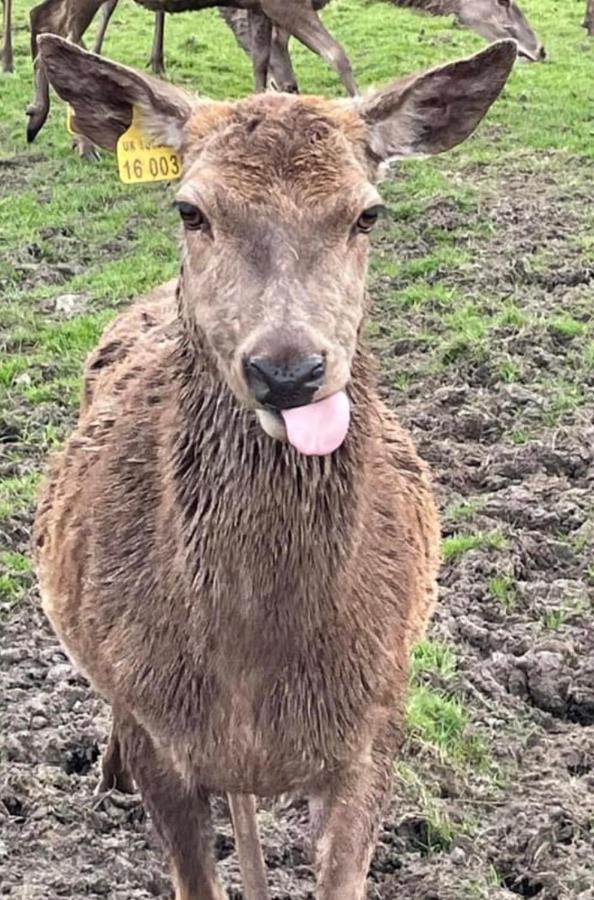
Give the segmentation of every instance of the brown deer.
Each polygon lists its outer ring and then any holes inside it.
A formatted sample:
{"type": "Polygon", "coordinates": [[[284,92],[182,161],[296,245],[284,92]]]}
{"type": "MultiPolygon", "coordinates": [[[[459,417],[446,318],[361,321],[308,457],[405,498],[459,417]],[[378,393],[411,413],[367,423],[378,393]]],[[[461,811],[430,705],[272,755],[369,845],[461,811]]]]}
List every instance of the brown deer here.
{"type": "Polygon", "coordinates": [[[293,792],[309,797],[319,900],[363,900],[367,871],[401,739],[410,645],[422,633],[435,599],[439,532],[428,472],[406,435],[379,397],[363,326],[369,303],[365,290],[369,235],[382,209],[377,180],[389,159],[446,152],[471,134],[505,84],[517,54],[514,41],[499,42],[476,56],[402,79],[362,99],[334,100],[268,92],[235,102],[210,102],[46,34],[39,39],[40,60],[52,86],[73,108],[80,127],[96,144],[111,151],[136,110],[148,135],[181,154],[183,173],[175,196],[184,231],[180,278],[132,305],[108,330],[87,363],[83,406],[77,428],[53,463],[39,502],[34,538],[44,609],[72,660],[114,709],[114,724],[104,772],[108,784],[134,777],[172,864],[177,900],[220,900],[226,895],[215,873],[209,806],[212,793],[228,793],[247,900],[266,900],[266,874],[257,837],[254,797],[293,792]]]}
{"type": "MultiPolygon", "coordinates": [[[[338,73],[348,93],[355,96],[357,90],[350,63],[344,51],[323,25],[316,11],[317,0],[233,0],[233,6],[251,10],[251,29],[260,31],[252,51],[255,85],[256,91],[265,90],[268,81],[271,51],[271,37],[273,25],[296,37],[309,48],[324,58],[338,73]]],[[[100,7],[104,5],[105,0],[45,0],[31,11],[30,17],[32,54],[35,72],[35,89],[33,101],[28,108],[27,141],[32,142],[45,122],[50,109],[47,79],[36,63],[38,35],[48,33],[63,36],[78,44],[100,7]]],[[[197,10],[228,5],[227,0],[135,0],[140,4],[158,13],[197,10]]],[[[158,51],[162,61],[163,29],[164,18],[158,15],[152,59],[154,69],[159,67],[158,51]]],[[[82,156],[95,155],[94,149],[84,137],[80,136],[75,140],[82,156]]],[[[104,13],[100,34],[102,38],[117,0],[108,0],[109,4],[104,13]]]]}
{"type": "Polygon", "coordinates": [[[586,11],[583,26],[587,31],[590,36],[594,36],[594,0],[587,0],[586,11]]]}

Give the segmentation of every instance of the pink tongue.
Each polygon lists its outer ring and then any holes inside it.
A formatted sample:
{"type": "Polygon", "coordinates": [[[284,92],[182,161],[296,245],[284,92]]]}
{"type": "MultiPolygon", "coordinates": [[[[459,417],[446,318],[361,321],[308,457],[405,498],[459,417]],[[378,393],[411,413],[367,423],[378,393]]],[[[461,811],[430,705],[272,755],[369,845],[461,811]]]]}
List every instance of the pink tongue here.
{"type": "Polygon", "coordinates": [[[340,391],[320,401],[304,406],[281,411],[289,442],[300,452],[306,455],[326,455],[331,453],[343,443],[348,430],[350,418],[350,404],[345,391],[340,391]]]}

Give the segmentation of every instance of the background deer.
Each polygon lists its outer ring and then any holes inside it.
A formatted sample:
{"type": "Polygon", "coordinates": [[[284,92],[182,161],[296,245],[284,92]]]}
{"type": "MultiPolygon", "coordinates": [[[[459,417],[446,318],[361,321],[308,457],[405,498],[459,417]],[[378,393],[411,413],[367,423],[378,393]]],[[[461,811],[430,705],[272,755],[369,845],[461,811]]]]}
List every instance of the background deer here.
{"type": "MultiPolygon", "coordinates": [[[[298,88],[288,48],[290,34],[299,35],[300,23],[294,18],[282,27],[279,23],[281,17],[271,18],[264,10],[265,3],[254,10],[245,0],[245,8],[221,6],[220,13],[233,31],[239,45],[252,59],[256,90],[263,90],[268,82],[282,91],[295,92],[298,88]]],[[[455,15],[459,23],[490,40],[512,37],[518,42],[520,55],[527,59],[537,60],[546,58],[545,51],[515,0],[393,0],[397,6],[409,8],[435,15],[455,15]]],[[[101,22],[93,50],[100,52],[108,23],[118,0],[45,0],[31,12],[31,41],[34,60],[37,35],[47,32],[67,37],[79,44],[96,11],[101,8],[101,22]]],[[[171,3],[161,0],[136,0],[156,11],[154,39],[150,63],[155,74],[164,73],[164,11],[205,8],[217,4],[208,0],[177,0],[171,3]]],[[[29,141],[33,141],[49,115],[49,97],[45,75],[37,71],[35,97],[28,110],[29,121],[27,135],[29,141]]],[[[315,36],[302,41],[322,55],[344,54],[325,29],[321,32],[310,23],[305,30],[315,36]]],[[[293,0],[286,7],[285,15],[308,6],[309,14],[320,24],[317,14],[330,0],[313,0],[312,5],[303,0],[293,0]]],[[[96,155],[95,148],[83,136],[77,136],[75,142],[81,155],[89,157],[96,155]]],[[[348,89],[354,91],[354,80],[348,83],[342,78],[348,89]]]]}
{"type": "MultiPolygon", "coordinates": [[[[269,73],[273,24],[294,36],[324,59],[336,70],[349,94],[355,95],[356,87],[350,63],[344,51],[322,24],[311,0],[237,0],[236,6],[251,9],[250,29],[260,32],[252,48],[255,88],[260,91],[266,88],[269,73]]],[[[49,115],[49,95],[47,79],[36,63],[37,37],[44,32],[59,35],[80,44],[84,34],[104,0],[45,0],[31,11],[31,42],[35,71],[35,91],[33,100],[27,111],[28,118],[27,139],[33,141],[49,115]]],[[[216,0],[135,0],[140,4],[158,13],[197,10],[222,5],[216,0]]],[[[163,15],[157,17],[157,23],[152,58],[154,68],[158,68],[163,55],[163,15]]],[[[117,0],[108,0],[100,30],[101,42],[117,0]]],[[[82,136],[77,142],[81,156],[93,156],[94,150],[82,136]]]]}
{"type": "Polygon", "coordinates": [[[284,94],[262,94],[236,102],[211,102],[82,50],[58,37],[40,37],[40,61],[57,93],[72,106],[82,129],[96,144],[111,151],[137,110],[149,135],[181,154],[184,173],[175,198],[185,231],[179,280],[134,304],[108,330],[87,364],[85,400],[76,431],[53,463],[39,503],[35,540],[44,609],[73,661],[112,705],[115,725],[106,767],[133,774],[172,863],[177,900],[219,900],[226,895],[217,877],[212,852],[209,794],[229,794],[247,899],[263,900],[267,895],[262,855],[257,842],[253,796],[297,792],[309,797],[319,900],[363,900],[367,871],[400,742],[410,646],[424,628],[435,598],[439,532],[427,469],[379,396],[363,334],[368,238],[382,207],[376,184],[383,164],[391,159],[447,151],[472,133],[504,85],[517,55],[515,42],[500,42],[476,56],[400,80],[360,100],[328,100],[284,94]]]}

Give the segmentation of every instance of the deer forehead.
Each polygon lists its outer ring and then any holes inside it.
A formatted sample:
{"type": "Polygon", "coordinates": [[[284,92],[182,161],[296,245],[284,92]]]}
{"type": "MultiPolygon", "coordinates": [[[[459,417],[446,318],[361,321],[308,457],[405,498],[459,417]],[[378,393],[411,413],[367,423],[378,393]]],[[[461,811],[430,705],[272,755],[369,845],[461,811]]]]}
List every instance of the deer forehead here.
{"type": "Polygon", "coordinates": [[[198,181],[203,188],[217,186],[250,203],[262,204],[283,196],[297,200],[300,205],[310,205],[355,193],[370,182],[364,150],[365,140],[364,127],[357,114],[339,102],[310,97],[286,95],[260,95],[234,104],[221,104],[215,116],[212,108],[198,108],[186,126],[185,185],[198,181]]]}

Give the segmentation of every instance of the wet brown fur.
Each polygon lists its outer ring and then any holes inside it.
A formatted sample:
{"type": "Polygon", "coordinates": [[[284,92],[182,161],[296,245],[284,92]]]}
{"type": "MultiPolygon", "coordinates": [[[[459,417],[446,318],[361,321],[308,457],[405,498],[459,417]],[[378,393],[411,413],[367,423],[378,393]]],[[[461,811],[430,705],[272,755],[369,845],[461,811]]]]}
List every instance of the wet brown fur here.
{"type": "Polygon", "coordinates": [[[367,240],[348,231],[363,201],[361,191],[377,178],[377,155],[390,156],[419,140],[414,115],[422,117],[424,142],[435,153],[470,134],[503,85],[516,57],[514,44],[497,45],[476,57],[391,86],[364,106],[285,95],[259,96],[233,104],[189,103],[187,95],[47,36],[42,42],[43,62],[56,88],[90,124],[100,107],[96,136],[109,146],[129,112],[121,104],[150,102],[155,127],[171,134],[176,116],[184,121],[182,152],[186,171],[179,195],[201,186],[216,234],[187,234],[180,278],[137,301],[110,326],[87,362],[79,424],[52,466],[40,497],[34,536],[44,610],[73,661],[113,707],[114,727],[104,767],[104,786],[128,787],[132,773],[172,861],[178,900],[222,900],[214,865],[208,797],[211,792],[231,794],[247,898],[266,898],[249,794],[303,793],[309,797],[321,900],[363,900],[369,859],[390,785],[393,757],[401,741],[410,647],[425,627],[435,599],[440,531],[428,473],[408,437],[379,397],[371,358],[362,336],[367,240]],[[327,390],[339,390],[347,381],[353,416],[345,443],[329,457],[307,457],[263,431],[233,363],[243,340],[264,322],[268,353],[298,337],[306,326],[349,360],[348,371],[328,365],[327,390]],[[118,114],[106,120],[94,93],[101,84],[118,114]],[[410,97],[395,126],[389,117],[410,97]]]}
{"type": "MultiPolygon", "coordinates": [[[[410,441],[378,399],[366,349],[359,349],[351,386],[355,415],[348,441],[332,458],[307,458],[265,436],[250,410],[240,410],[204,346],[198,355],[177,314],[172,285],[158,298],[135,304],[111,326],[87,364],[80,424],[54,465],[40,501],[35,533],[46,612],[74,659],[102,694],[124,712],[119,734],[127,765],[150,799],[154,773],[141,774],[134,748],[151,743],[171,771],[177,790],[275,794],[287,791],[320,792],[374,745],[382,795],[389,784],[390,761],[400,739],[409,645],[423,628],[435,596],[438,529],[426,468],[418,459],[410,441]]],[[[320,181],[328,191],[341,176],[327,164],[320,181]]]]}

